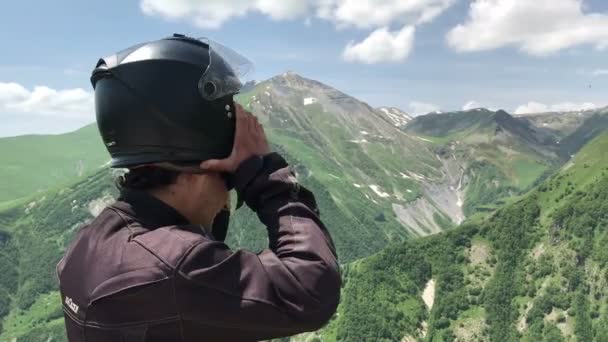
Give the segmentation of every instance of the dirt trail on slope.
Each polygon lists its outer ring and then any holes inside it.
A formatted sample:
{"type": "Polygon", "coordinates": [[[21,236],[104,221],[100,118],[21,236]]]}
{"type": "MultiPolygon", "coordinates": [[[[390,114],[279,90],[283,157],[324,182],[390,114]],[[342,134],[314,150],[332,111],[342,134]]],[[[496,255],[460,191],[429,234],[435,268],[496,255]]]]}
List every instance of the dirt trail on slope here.
{"type": "Polygon", "coordinates": [[[428,281],[422,294],[422,298],[428,309],[429,310],[431,310],[434,303],[435,295],[435,281],[436,280],[432,279],[428,281]]]}

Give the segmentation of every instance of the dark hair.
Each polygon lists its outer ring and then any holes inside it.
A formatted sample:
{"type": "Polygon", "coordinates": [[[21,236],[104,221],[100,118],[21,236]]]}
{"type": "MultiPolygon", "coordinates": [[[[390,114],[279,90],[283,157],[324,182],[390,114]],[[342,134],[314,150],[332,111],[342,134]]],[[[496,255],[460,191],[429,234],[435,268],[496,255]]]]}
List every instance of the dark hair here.
{"type": "Polygon", "coordinates": [[[134,190],[150,190],[172,184],[174,184],[180,172],[178,171],[164,169],[156,167],[142,167],[131,169],[124,175],[118,177],[115,182],[119,190],[123,190],[127,189],[134,190]]]}

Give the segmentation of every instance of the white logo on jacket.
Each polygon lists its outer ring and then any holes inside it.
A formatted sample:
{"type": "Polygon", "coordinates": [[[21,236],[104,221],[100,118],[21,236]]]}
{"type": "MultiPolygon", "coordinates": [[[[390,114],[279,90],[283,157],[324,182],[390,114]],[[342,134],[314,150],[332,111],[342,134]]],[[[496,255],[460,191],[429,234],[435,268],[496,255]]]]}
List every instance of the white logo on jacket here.
{"type": "Polygon", "coordinates": [[[77,313],[79,309],[79,307],[76,303],[75,304],[71,298],[66,296],[65,300],[65,304],[75,313],[77,313]]]}

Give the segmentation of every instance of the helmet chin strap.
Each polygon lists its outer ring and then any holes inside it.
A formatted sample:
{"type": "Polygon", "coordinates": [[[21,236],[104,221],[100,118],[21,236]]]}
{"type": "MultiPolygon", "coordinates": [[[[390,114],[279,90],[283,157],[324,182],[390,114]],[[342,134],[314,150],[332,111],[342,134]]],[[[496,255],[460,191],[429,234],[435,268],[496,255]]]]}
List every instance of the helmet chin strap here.
{"type": "Polygon", "coordinates": [[[213,221],[211,232],[214,238],[218,241],[225,241],[227,234],[229,225],[230,215],[230,207],[225,207],[217,214],[213,221]]]}

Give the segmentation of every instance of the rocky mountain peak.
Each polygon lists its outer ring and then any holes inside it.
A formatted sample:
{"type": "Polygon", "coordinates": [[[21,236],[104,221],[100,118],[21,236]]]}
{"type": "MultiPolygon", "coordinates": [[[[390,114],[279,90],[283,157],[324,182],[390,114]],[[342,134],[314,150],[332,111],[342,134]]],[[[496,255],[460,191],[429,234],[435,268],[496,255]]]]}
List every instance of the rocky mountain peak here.
{"type": "Polygon", "coordinates": [[[320,82],[310,79],[304,77],[295,72],[291,71],[287,71],[274,77],[269,80],[270,84],[281,87],[288,87],[292,89],[299,90],[324,90],[333,89],[320,82]]]}
{"type": "Polygon", "coordinates": [[[397,127],[401,127],[405,125],[412,120],[412,116],[400,109],[395,107],[380,107],[375,110],[382,116],[384,116],[397,127]]]}

